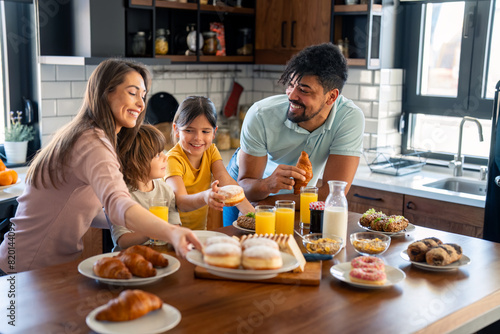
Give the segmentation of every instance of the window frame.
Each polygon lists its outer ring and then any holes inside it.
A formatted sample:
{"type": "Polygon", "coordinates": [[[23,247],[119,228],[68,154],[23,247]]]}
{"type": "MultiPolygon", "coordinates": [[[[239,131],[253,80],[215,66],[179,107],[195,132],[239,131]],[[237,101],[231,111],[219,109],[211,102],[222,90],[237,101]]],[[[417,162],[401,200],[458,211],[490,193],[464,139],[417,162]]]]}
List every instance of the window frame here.
{"type": "MultiPolygon", "coordinates": [[[[403,12],[404,28],[407,46],[403,53],[403,66],[405,70],[405,84],[403,90],[403,115],[406,126],[402,140],[402,152],[407,153],[411,152],[409,133],[411,123],[410,118],[412,114],[426,114],[459,117],[469,116],[481,119],[491,119],[493,107],[493,99],[483,98],[487,90],[483,87],[483,81],[487,79],[484,74],[488,66],[486,59],[491,43],[491,25],[493,21],[493,10],[496,0],[465,0],[464,21],[471,11],[474,13],[474,21],[469,25],[469,38],[464,38],[464,30],[462,34],[462,39],[457,97],[424,96],[419,94],[419,68],[421,64],[420,58],[423,35],[423,20],[425,13],[425,7],[427,3],[436,3],[455,2],[457,1],[435,1],[403,2],[403,12]]],[[[454,157],[447,153],[439,152],[433,152],[428,157],[441,160],[450,160],[454,157]]],[[[471,157],[467,157],[467,162],[483,164],[485,159],[471,157]]]]}

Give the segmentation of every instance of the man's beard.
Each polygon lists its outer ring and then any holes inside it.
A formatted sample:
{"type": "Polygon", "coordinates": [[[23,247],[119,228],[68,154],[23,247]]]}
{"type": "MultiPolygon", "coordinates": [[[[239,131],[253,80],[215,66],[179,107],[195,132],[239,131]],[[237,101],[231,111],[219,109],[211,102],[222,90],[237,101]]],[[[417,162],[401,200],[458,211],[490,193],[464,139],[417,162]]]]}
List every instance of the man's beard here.
{"type": "Polygon", "coordinates": [[[294,123],[298,123],[305,122],[310,120],[320,113],[325,104],[322,105],[318,110],[314,112],[310,115],[306,115],[306,111],[307,111],[306,107],[302,104],[292,100],[290,100],[289,107],[287,111],[287,119],[294,123]],[[302,114],[298,115],[296,114],[292,114],[290,111],[291,107],[290,106],[291,103],[301,106],[303,111],[302,114]]]}

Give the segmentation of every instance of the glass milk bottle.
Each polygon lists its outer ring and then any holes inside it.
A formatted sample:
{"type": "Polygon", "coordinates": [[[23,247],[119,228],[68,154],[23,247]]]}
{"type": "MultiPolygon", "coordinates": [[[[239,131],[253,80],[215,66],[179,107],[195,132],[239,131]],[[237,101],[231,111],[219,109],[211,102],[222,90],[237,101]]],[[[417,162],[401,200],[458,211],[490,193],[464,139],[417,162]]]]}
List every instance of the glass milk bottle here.
{"type": "Polygon", "coordinates": [[[345,195],[345,188],[348,182],[340,181],[328,181],[330,192],[325,202],[325,207],[323,221],[323,229],[322,234],[323,238],[327,238],[333,235],[343,238],[343,247],[346,245],[347,229],[348,204],[345,195]]]}

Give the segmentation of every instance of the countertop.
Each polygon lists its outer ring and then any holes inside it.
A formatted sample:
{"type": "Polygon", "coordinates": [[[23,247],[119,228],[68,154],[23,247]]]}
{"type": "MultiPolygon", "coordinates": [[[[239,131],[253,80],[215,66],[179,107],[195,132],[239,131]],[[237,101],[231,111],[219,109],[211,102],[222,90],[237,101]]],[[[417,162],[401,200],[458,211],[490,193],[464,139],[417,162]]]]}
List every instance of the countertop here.
{"type": "MultiPolygon", "coordinates": [[[[486,196],[482,196],[437,189],[422,186],[425,184],[453,176],[451,169],[444,167],[429,165],[425,165],[421,171],[403,176],[393,176],[376,173],[372,173],[367,165],[361,160],[352,185],[410,195],[465,205],[484,208],[486,196]]],[[[479,181],[479,172],[472,172],[464,170],[464,176],[460,177],[465,180],[479,181]]]]}

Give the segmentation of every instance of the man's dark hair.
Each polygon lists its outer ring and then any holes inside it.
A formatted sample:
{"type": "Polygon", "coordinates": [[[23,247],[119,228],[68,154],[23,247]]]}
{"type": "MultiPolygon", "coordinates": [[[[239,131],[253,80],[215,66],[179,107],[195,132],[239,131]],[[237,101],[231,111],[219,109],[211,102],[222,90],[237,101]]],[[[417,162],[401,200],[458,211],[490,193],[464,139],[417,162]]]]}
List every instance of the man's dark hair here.
{"type": "Polygon", "coordinates": [[[335,88],[341,92],[344,85],[347,79],[348,75],[347,61],[337,46],[331,43],[324,43],[317,45],[309,46],[301,51],[289,60],[283,73],[278,82],[286,86],[294,79],[298,82],[304,76],[312,75],[317,77],[325,93],[335,88]]]}

